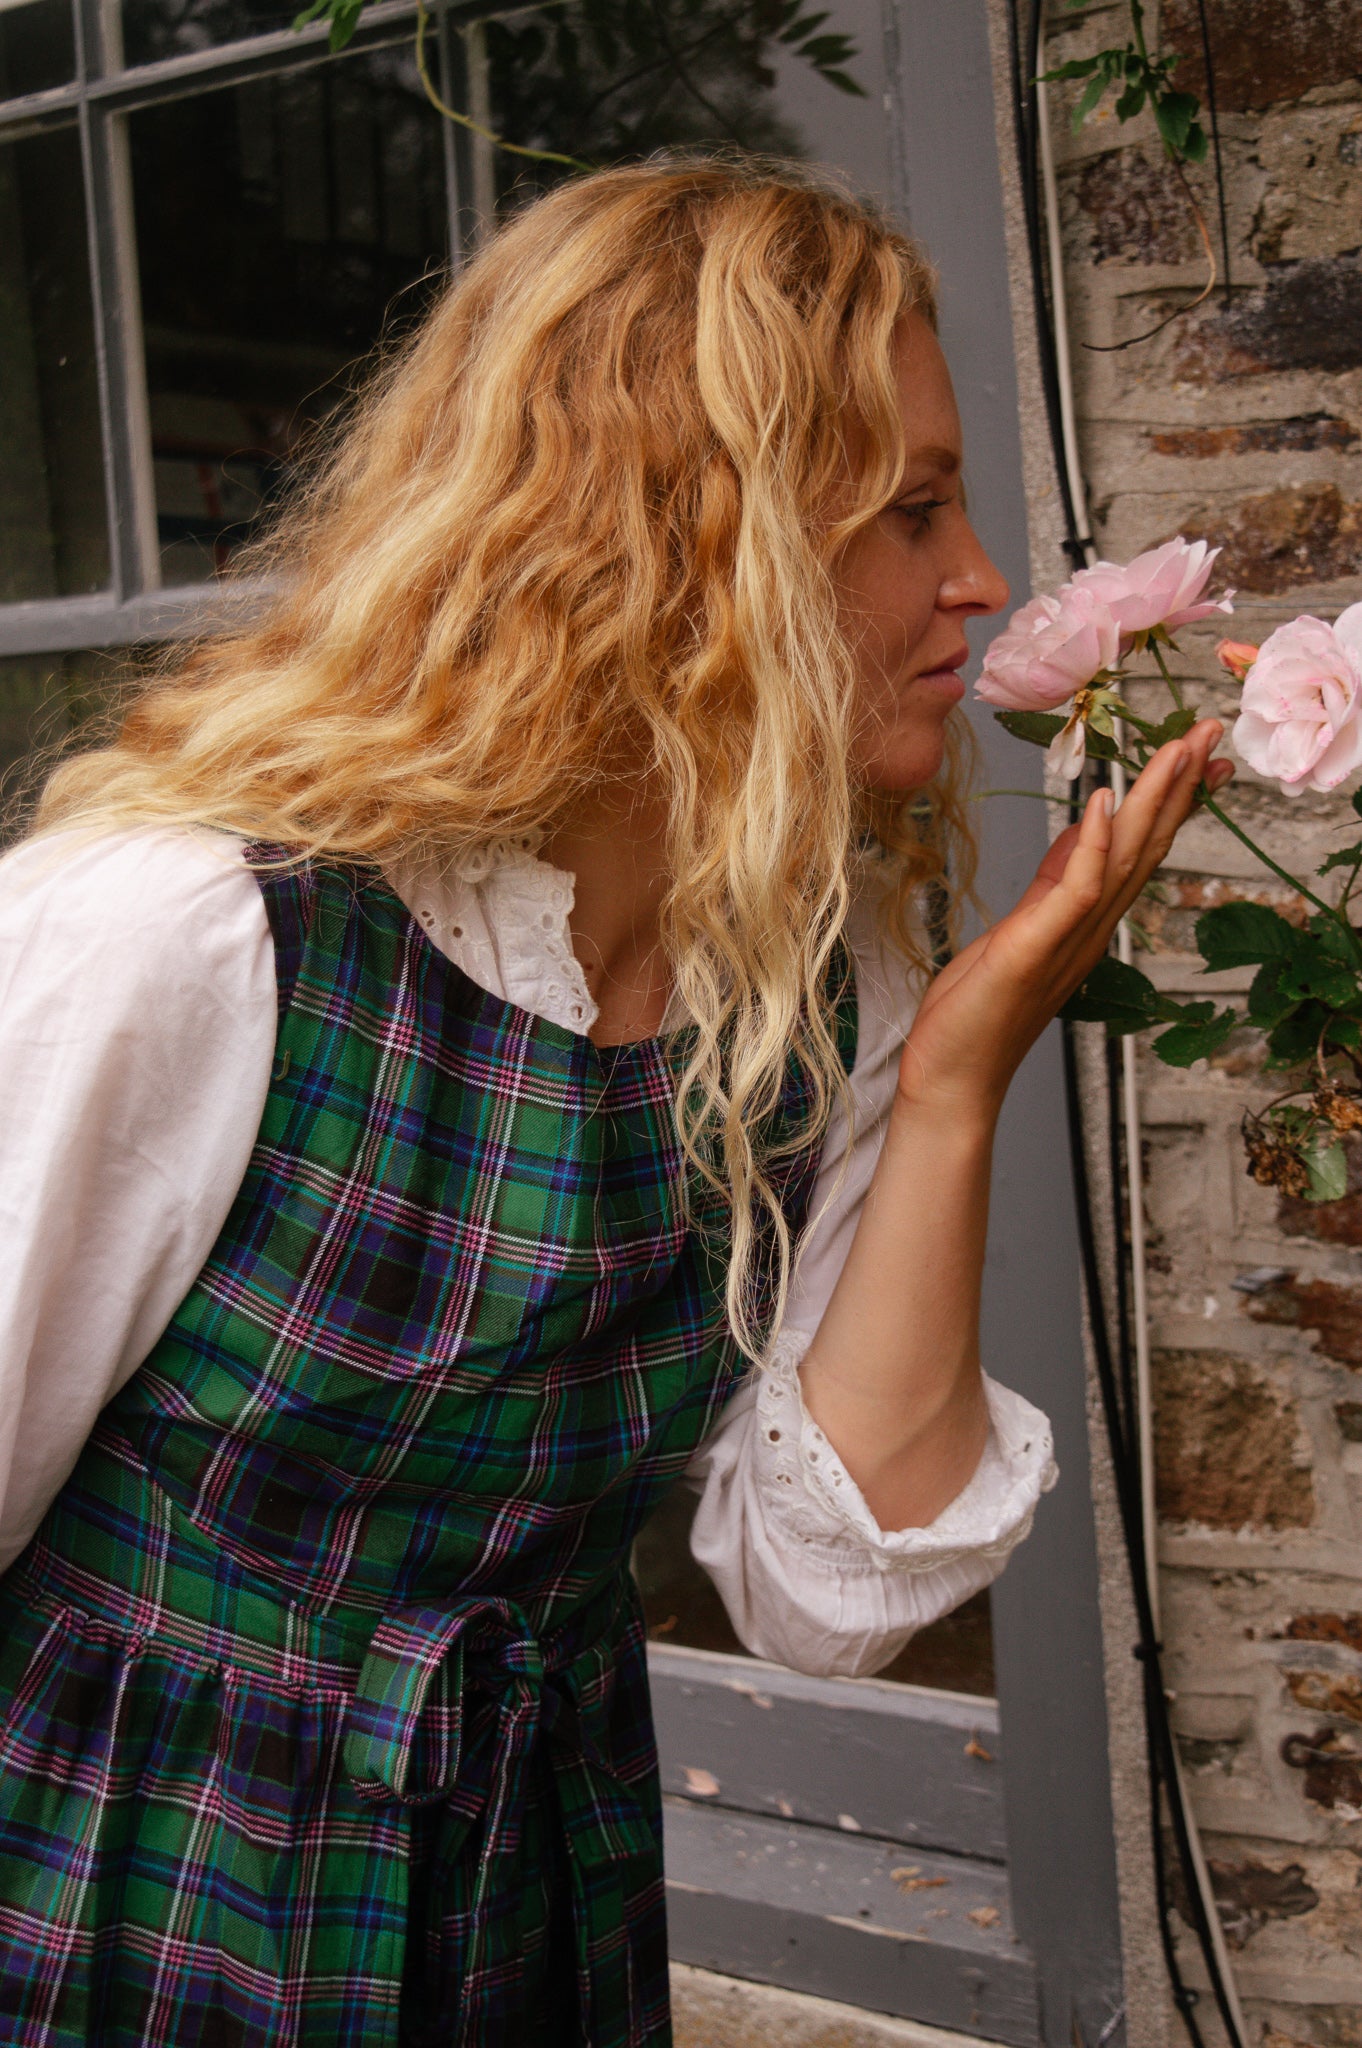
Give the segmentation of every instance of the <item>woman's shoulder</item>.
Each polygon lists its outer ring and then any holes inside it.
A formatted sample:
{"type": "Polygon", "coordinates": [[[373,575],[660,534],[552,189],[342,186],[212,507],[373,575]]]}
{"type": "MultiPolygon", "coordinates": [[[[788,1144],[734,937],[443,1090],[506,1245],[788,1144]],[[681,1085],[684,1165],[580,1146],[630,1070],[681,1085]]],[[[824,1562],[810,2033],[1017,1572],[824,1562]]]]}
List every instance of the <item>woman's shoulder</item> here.
{"type": "Polygon", "coordinates": [[[268,924],[259,888],[244,861],[241,839],[197,829],[149,826],[113,832],[61,831],[29,839],[0,859],[0,941],[15,967],[40,976],[47,963],[60,972],[77,963],[131,992],[150,983],[186,990],[204,982],[249,988],[259,979],[261,948],[269,943],[268,924]]]}

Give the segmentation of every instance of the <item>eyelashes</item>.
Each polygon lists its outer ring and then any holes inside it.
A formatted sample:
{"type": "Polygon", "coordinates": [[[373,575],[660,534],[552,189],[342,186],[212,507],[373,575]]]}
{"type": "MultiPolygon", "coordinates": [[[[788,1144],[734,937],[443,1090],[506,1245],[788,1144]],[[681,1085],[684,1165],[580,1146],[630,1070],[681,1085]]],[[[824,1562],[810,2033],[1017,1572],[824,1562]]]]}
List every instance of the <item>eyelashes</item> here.
{"type": "Polygon", "coordinates": [[[948,499],[927,499],[898,504],[893,509],[906,515],[914,524],[918,531],[926,530],[930,527],[932,515],[952,502],[948,499]]]}

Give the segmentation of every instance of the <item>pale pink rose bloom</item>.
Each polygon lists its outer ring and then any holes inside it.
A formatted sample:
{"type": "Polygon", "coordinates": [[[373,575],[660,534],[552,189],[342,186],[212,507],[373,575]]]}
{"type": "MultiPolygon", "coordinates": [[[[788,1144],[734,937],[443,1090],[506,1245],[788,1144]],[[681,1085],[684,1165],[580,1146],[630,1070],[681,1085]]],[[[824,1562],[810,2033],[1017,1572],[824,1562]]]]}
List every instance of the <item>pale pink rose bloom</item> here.
{"type": "Polygon", "coordinates": [[[1254,771],[1276,780],[1286,795],[1310,789],[1323,793],[1332,791],[1362,764],[1362,602],[1344,611],[1333,626],[1306,614],[1277,629],[1262,643],[1245,682],[1232,738],[1236,749],[1254,771]]]}
{"type": "Polygon", "coordinates": [[[1077,592],[1069,584],[1056,596],[1040,595],[1012,615],[1006,628],[987,649],[976,695],[993,704],[1016,710],[1053,710],[1091,683],[1099,671],[1114,666],[1119,652],[1119,631],[1108,610],[1089,593],[1077,592]]]}
{"type": "Polygon", "coordinates": [[[1144,552],[1126,566],[1102,561],[1077,572],[1068,588],[1087,590],[1106,606],[1116,620],[1123,642],[1128,643],[1137,634],[1159,625],[1169,632],[1217,612],[1232,613],[1233,590],[1217,601],[1202,601],[1219,548],[1212,549],[1204,540],[1191,543],[1179,536],[1155,549],[1144,552]]]}

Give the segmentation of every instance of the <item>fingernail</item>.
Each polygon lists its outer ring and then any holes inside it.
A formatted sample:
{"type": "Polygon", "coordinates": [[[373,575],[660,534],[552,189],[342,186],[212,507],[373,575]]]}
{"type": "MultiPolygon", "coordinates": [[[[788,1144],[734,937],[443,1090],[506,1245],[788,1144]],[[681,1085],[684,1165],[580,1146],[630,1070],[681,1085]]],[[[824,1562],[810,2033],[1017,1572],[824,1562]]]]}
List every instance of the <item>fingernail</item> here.
{"type": "Polygon", "coordinates": [[[1111,788],[1107,787],[1098,791],[1098,805],[1101,815],[1108,820],[1112,817],[1114,809],[1114,793],[1111,788]]]}
{"type": "Polygon", "coordinates": [[[1179,748],[1173,757],[1173,772],[1180,775],[1186,767],[1190,758],[1189,750],[1185,745],[1179,748]]]}

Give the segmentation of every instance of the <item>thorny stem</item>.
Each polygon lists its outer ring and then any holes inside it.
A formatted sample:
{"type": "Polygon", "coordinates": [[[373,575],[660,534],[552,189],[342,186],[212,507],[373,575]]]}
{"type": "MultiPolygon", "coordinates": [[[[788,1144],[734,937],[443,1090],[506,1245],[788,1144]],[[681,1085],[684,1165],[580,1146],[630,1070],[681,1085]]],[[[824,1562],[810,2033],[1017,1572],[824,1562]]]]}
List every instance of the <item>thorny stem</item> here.
{"type": "MultiPolygon", "coordinates": [[[[1220,807],[1203,784],[1198,792],[1200,801],[1257,859],[1290,887],[1332,918],[1338,918],[1335,908],[1314,894],[1306,885],[1283,868],[1259,847],[1220,807]]],[[[1338,919],[1347,932],[1354,951],[1362,961],[1362,946],[1355,931],[1344,920],[1338,919]]]]}
{"type": "Polygon", "coordinates": [[[1169,690],[1178,709],[1186,709],[1185,700],[1178,684],[1169,669],[1160,644],[1157,640],[1151,638],[1147,643],[1160,670],[1163,679],[1169,690]]]}

